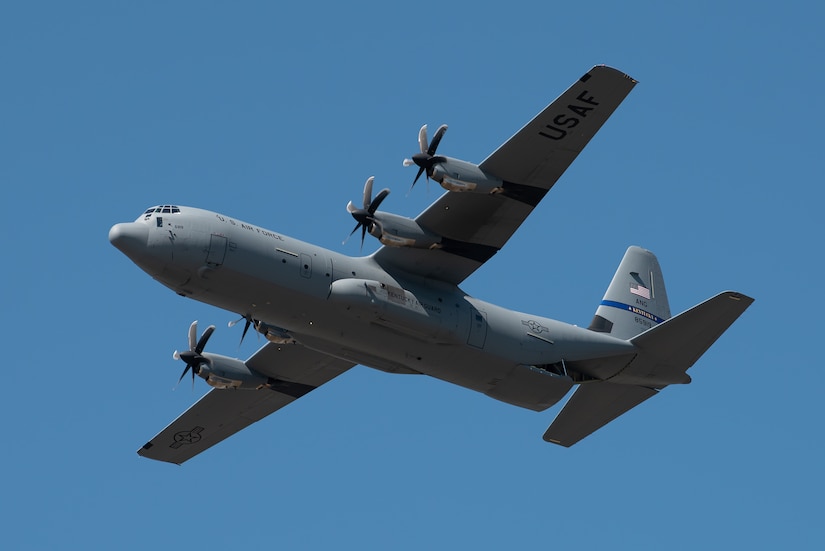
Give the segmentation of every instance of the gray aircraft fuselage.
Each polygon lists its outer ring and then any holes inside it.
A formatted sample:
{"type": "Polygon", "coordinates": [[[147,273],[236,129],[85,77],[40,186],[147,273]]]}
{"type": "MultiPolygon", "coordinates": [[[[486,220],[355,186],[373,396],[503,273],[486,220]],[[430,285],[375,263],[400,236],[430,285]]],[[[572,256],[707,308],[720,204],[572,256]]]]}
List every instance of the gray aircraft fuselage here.
{"type": "Polygon", "coordinates": [[[283,347],[292,339],[308,348],[363,365],[392,373],[421,373],[487,394],[504,402],[539,411],[554,405],[581,377],[621,382],[621,373],[566,373],[565,362],[634,353],[635,347],[628,341],[540,316],[512,311],[471,297],[454,285],[420,278],[379,266],[372,257],[349,257],[227,216],[195,208],[175,207],[167,212],[147,212],[134,222],[117,224],[109,232],[109,240],[149,275],[181,295],[260,321],[285,335],[283,347]]]}

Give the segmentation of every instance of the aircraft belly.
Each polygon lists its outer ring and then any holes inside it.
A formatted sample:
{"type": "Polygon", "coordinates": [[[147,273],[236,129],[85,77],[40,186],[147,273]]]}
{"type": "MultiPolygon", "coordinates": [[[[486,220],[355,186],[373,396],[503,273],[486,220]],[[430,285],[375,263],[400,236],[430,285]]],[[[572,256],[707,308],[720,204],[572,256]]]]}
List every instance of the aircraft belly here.
{"type": "MultiPolygon", "coordinates": [[[[524,338],[495,330],[495,321],[483,349],[468,343],[470,333],[469,322],[461,323],[447,315],[447,326],[433,320],[429,301],[424,306],[407,299],[403,304],[415,306],[407,312],[399,301],[388,306],[367,300],[347,302],[341,293],[330,293],[330,299],[302,291],[300,287],[286,289],[270,281],[235,272],[224,266],[209,275],[213,287],[197,299],[245,315],[252,304],[252,318],[283,327],[302,345],[326,354],[390,373],[405,374],[420,373],[482,393],[497,400],[539,412],[553,405],[565,395],[573,384],[570,379],[519,361],[536,355],[521,344],[524,338]],[[228,289],[232,292],[218,293],[218,289],[228,289]]],[[[362,279],[352,286],[359,295],[377,297],[374,289],[366,289],[362,279]]],[[[450,314],[462,319],[471,315],[470,310],[454,307],[450,314]]]]}
{"type": "Polygon", "coordinates": [[[564,397],[574,384],[571,378],[546,371],[544,369],[529,365],[517,365],[490,390],[486,392],[487,396],[494,398],[501,401],[536,411],[542,411],[552,406],[564,397]]]}
{"type": "Polygon", "coordinates": [[[346,328],[329,339],[306,335],[295,335],[304,346],[344,359],[386,372],[403,374],[420,373],[482,393],[492,398],[514,405],[541,412],[564,397],[573,384],[572,380],[530,365],[517,364],[514,359],[491,355],[466,344],[440,344],[412,339],[408,336],[376,324],[364,321],[347,323],[346,328]]]}
{"type": "Polygon", "coordinates": [[[555,404],[570,390],[573,380],[541,366],[558,361],[563,346],[552,339],[566,335],[569,326],[541,318],[517,315],[467,297],[458,290],[411,283],[402,284],[358,259],[332,258],[298,242],[281,240],[276,247],[260,247],[257,242],[229,235],[225,241],[209,233],[209,245],[187,247],[189,269],[199,266],[184,286],[191,297],[283,329],[305,347],[383,371],[402,374],[420,373],[482,393],[492,398],[539,412],[555,404]],[[333,280],[333,262],[336,269],[360,276],[333,280]]]}

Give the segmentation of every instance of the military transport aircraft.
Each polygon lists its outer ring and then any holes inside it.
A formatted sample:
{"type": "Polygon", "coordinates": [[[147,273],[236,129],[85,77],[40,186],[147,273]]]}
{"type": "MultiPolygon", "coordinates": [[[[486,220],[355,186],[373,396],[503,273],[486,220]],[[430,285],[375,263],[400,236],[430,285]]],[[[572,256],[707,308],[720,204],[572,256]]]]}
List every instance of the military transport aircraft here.
{"type": "Polygon", "coordinates": [[[376,253],[363,257],[349,257],[222,214],[184,206],[164,205],[148,208],[135,222],[115,224],[109,232],[109,241],[148,274],[177,293],[239,314],[245,323],[241,340],[251,326],[269,341],[245,361],[203,351],[215,326],[198,335],[197,321],[188,329],[188,350],[173,355],[185,363],[181,379],[191,371],[214,388],[138,451],[144,457],[180,464],[359,364],[397,374],[424,374],[477,391],[504,402],[540,412],[552,406],[577,387],[545,433],[544,440],[569,447],[671,384],[690,383],[686,372],[754,300],[738,292],[724,292],[671,318],[662,272],[653,252],[634,246],[628,248],[587,329],[537,315],[512,311],[467,295],[458,286],[506,243],[637,82],[616,69],[597,65],[478,165],[436,154],[447,127],[442,125],[428,142],[426,125],[419,132],[420,152],[403,163],[419,167],[413,184],[423,175],[448,190],[413,220],[378,210],[389,189],[372,196],[373,178],[366,181],[361,205],[347,205],[363,240],[368,232],[384,244],[376,253]]]}

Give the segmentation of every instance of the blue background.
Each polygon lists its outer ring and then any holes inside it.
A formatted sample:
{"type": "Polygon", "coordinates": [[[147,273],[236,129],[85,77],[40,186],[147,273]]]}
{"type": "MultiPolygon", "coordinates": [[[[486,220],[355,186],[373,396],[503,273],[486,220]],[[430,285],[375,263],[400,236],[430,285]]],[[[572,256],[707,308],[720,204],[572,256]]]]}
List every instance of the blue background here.
{"type": "Polygon", "coordinates": [[[811,2],[523,2],[323,2],[278,6],[269,2],[9,2],[0,7],[0,176],[3,191],[2,340],[3,352],[1,546],[10,549],[281,548],[285,549],[568,548],[572,549],[823,548],[822,340],[822,249],[823,7],[811,2]],[[184,345],[190,321],[218,325],[209,350],[247,358],[259,345],[253,335],[237,350],[241,327],[225,327],[236,315],[178,297],[149,278],[107,242],[109,226],[134,219],[152,204],[172,203],[206,208],[342,252],[359,255],[357,239],[341,244],[354,223],[343,207],[359,197],[367,176],[393,191],[381,208],[413,217],[441,194],[439,186],[420,184],[406,197],[415,171],[400,162],[416,151],[419,126],[451,125],[438,152],[478,163],[595,63],[618,67],[640,83],[504,249],[462,286],[468,293],[507,307],[586,326],[628,244],[655,250],[664,269],[672,310],[677,313],[727,288],[753,295],[757,301],[690,371],[694,383],[669,389],[569,450],[546,444],[540,438],[559,406],[538,415],[426,377],[395,376],[360,367],[180,467],[141,459],[134,451],[199,397],[207,386],[173,388],[182,367],[170,354],[184,345]]]}

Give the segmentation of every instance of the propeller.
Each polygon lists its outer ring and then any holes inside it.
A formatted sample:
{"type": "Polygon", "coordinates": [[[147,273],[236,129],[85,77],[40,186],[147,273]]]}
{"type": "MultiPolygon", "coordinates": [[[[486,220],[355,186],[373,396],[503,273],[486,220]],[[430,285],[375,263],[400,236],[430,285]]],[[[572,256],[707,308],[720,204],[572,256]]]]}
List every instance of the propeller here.
{"type": "Polygon", "coordinates": [[[228,322],[228,327],[233,327],[237,324],[242,320],[246,320],[240,341],[239,346],[241,346],[244,339],[251,325],[254,325],[257,329],[258,322],[249,315],[244,315],[243,317],[237,320],[232,321],[228,322]]]}
{"type": "Polygon", "coordinates": [[[387,188],[381,190],[373,200],[372,196],[372,192],[374,177],[369,177],[365,184],[363,198],[363,208],[358,208],[350,201],[347,206],[347,210],[357,222],[355,227],[347,238],[347,240],[361,227],[361,247],[363,247],[366,232],[372,229],[373,225],[377,224],[380,228],[380,221],[377,220],[374,215],[377,209],[390,192],[387,188]]]}
{"type": "Polygon", "coordinates": [[[436,164],[447,161],[445,157],[435,155],[436,151],[441,140],[448,127],[447,125],[441,125],[437,130],[433,138],[432,142],[428,144],[427,135],[427,125],[425,124],[420,128],[418,138],[420,149],[420,153],[413,155],[412,159],[406,158],[403,162],[403,166],[410,166],[414,164],[419,167],[417,174],[411,186],[411,190],[415,184],[424,172],[428,181],[436,164]]]}
{"type": "Polygon", "coordinates": [[[215,331],[215,326],[211,325],[204,331],[199,340],[196,341],[197,335],[197,320],[190,325],[188,336],[189,350],[184,352],[178,352],[176,349],[172,356],[176,360],[182,360],[187,364],[178,381],[178,385],[191,368],[193,385],[194,386],[195,375],[200,371],[200,365],[207,361],[205,357],[201,355],[205,346],[211,335],[215,331]]]}

